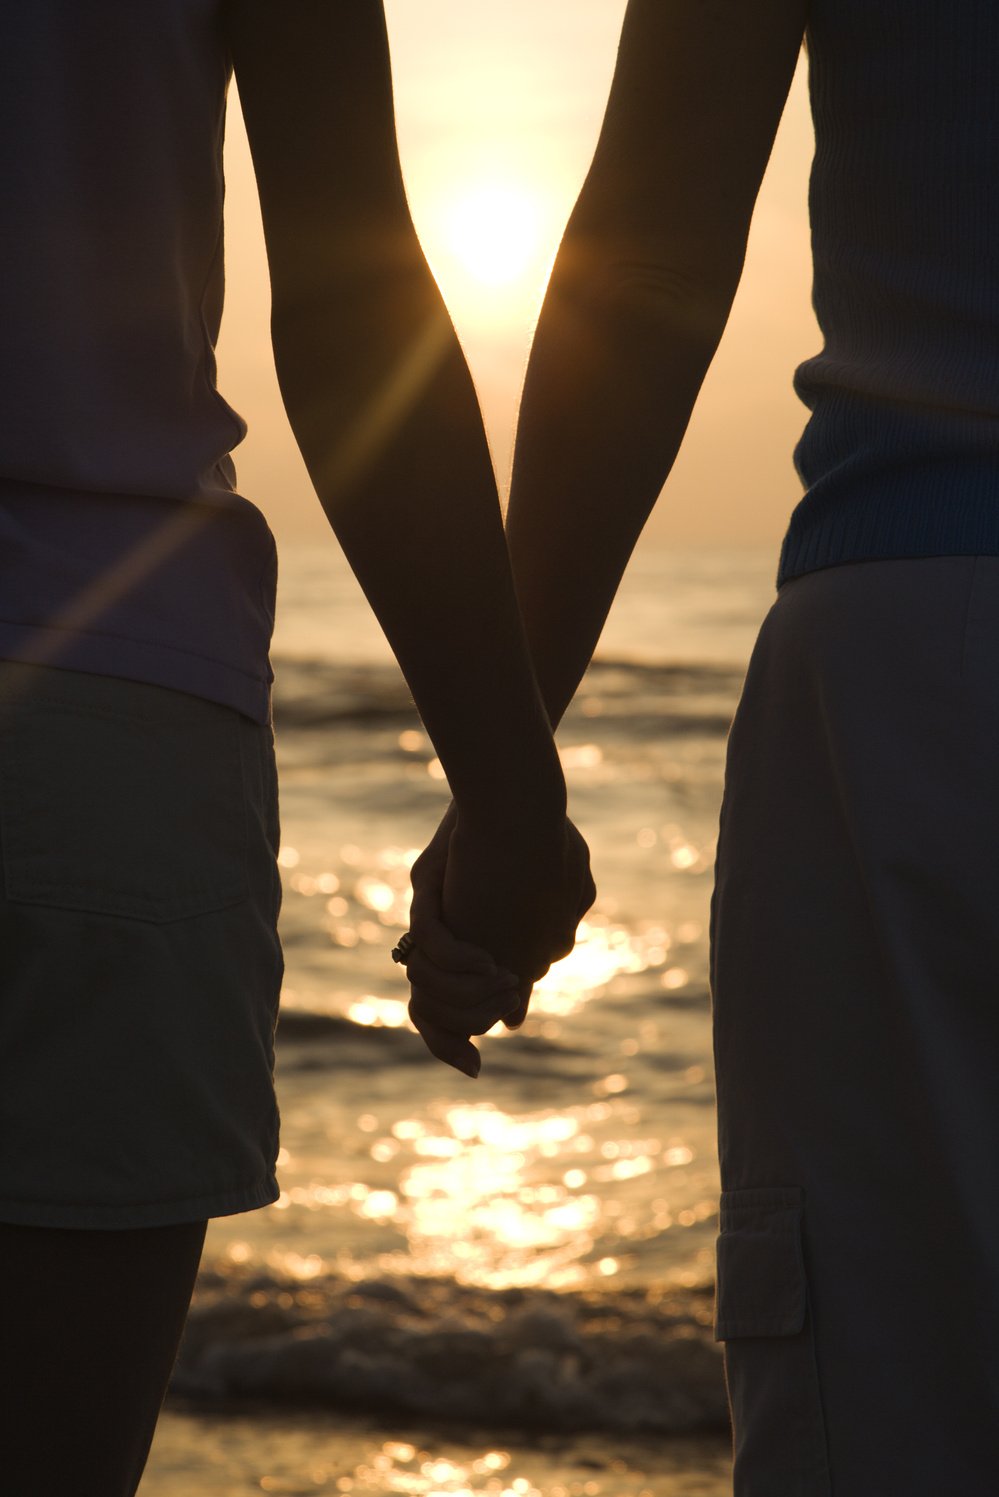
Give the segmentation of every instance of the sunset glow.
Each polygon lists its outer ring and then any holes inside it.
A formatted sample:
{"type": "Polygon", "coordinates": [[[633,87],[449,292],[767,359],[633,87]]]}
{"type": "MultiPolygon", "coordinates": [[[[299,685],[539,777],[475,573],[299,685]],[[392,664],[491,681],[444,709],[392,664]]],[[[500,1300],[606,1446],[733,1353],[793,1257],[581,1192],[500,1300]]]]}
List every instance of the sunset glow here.
{"type": "Polygon", "coordinates": [[[455,196],[443,213],[443,237],[448,248],[468,274],[482,285],[492,287],[507,285],[524,277],[539,253],[540,223],[537,203],[527,191],[515,184],[486,181],[473,186],[455,196]]]}
{"type": "MultiPolygon", "coordinates": [[[[593,156],[615,59],[626,0],[509,0],[501,7],[472,7],[460,0],[385,0],[398,138],[409,207],[470,365],[504,500],[524,371],[555,250],[593,156]]],[[[795,77],[755,213],[739,295],[670,480],[671,502],[655,507],[640,547],[720,539],[726,543],[777,542],[800,484],[790,456],[802,431],[802,411],[788,372],[822,343],[812,306],[807,191],[813,145],[804,58],[795,77]]],[[[328,544],[328,525],[287,423],[276,381],[270,340],[267,266],[252,167],[234,81],[230,91],[226,130],[226,312],[219,352],[219,388],[251,424],[237,463],[242,491],[262,502],[278,540],[328,544]]]]}

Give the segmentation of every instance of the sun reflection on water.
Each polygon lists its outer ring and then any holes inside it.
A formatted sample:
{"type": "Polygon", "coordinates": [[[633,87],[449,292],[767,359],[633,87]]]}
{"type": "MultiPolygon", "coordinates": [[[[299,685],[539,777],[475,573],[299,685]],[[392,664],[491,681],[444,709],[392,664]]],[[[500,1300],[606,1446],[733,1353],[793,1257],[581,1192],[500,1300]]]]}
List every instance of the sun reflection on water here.
{"type": "Polygon", "coordinates": [[[347,1010],[347,1016],[351,1021],[361,1025],[370,1026],[377,1025],[396,1028],[401,1027],[408,1023],[407,1004],[400,1000],[383,998],[373,994],[365,994],[362,998],[350,1005],[347,1010]]]}
{"type": "MultiPolygon", "coordinates": [[[[534,986],[531,999],[531,1016],[540,1020],[566,1019],[599,994],[617,976],[644,972],[662,965],[673,944],[663,927],[654,926],[634,932],[597,914],[579,923],[576,947],[567,957],[555,963],[534,986]]],[[[334,921],[330,928],[333,939],[341,946],[355,946],[358,941],[390,943],[393,938],[388,926],[405,929],[401,894],[382,879],[370,876],[359,879],[354,887],[354,899],[377,915],[381,924],[363,920],[352,926],[341,921],[348,912],[347,900],[340,894],[327,899],[327,908],[334,921]]],[[[347,1007],[346,1015],[354,1024],[401,1028],[408,1023],[408,999],[366,993],[347,1007]]],[[[671,968],[660,976],[664,987],[672,988],[687,984],[688,974],[683,968],[671,968]]],[[[632,1039],[621,1049],[624,1054],[636,1054],[640,1043],[632,1039]]],[[[498,1039],[509,1034],[500,1022],[489,1032],[498,1039]]],[[[541,1026],[541,1033],[554,1033],[541,1026]]]]}
{"type": "MultiPolygon", "coordinates": [[[[666,1149],[660,1139],[625,1137],[598,1143],[587,1127],[611,1122],[623,1104],[598,1100],[566,1110],[513,1115],[488,1102],[480,1105],[434,1105],[428,1115],[397,1119],[388,1134],[369,1145],[371,1157],[385,1162],[402,1150],[394,1189],[374,1188],[357,1181],[326,1189],[317,1184],[292,1190],[295,1204],[317,1207],[336,1204],[370,1220],[391,1224],[406,1237],[407,1252],[395,1266],[413,1271],[450,1274],[466,1282],[496,1288],[537,1284],[567,1288],[583,1284],[596,1272],[604,1277],[620,1271],[620,1257],[598,1254],[600,1241],[614,1221],[620,1203],[584,1186],[593,1183],[630,1180],[691,1161],[693,1152],[673,1140],[666,1149]],[[586,1168],[564,1166],[574,1157],[585,1156],[586,1168]]],[[[612,1097],[624,1078],[612,1074],[601,1081],[612,1097]]],[[[668,1225],[668,1218],[658,1212],[657,1227],[668,1225]]],[[[382,1267],[392,1268],[387,1254],[382,1267]]]]}
{"type": "MultiPolygon", "coordinates": [[[[638,1281],[662,1248],[656,1241],[665,1232],[678,1239],[714,1211],[712,1164],[699,1128],[706,1068],[688,1048],[686,989],[699,978],[704,927],[699,919],[639,920],[607,899],[580,923],[575,950],[534,985],[528,1025],[522,1035],[494,1025],[488,1045],[522,1045],[530,1032],[559,1043],[592,999],[620,995],[634,1005],[609,1035],[598,1069],[562,1078],[547,1107],[526,1110],[535,1099],[523,1079],[510,1079],[505,1111],[493,1101],[468,1105],[467,1092],[416,1085],[410,1096],[368,1091],[341,1117],[335,1104],[323,1112],[323,1141],[354,1140],[340,1152],[304,1145],[289,1127],[281,1161],[285,1174],[276,1213],[294,1212],[308,1247],[318,1247],[328,1264],[363,1260],[384,1273],[444,1275],[486,1288],[543,1286],[571,1290],[601,1280],[638,1281]],[[665,1071],[665,1088],[652,1097],[647,1089],[649,1064],[665,1071]],[[663,1107],[674,1099],[694,1112],[669,1119],[663,1107]]],[[[389,948],[408,923],[411,867],[419,849],[395,844],[363,849],[351,843],[318,851],[303,844],[282,848],[282,872],[293,912],[311,907],[338,946],[357,948],[348,963],[358,979],[316,1004],[373,1030],[410,1027],[406,974],[387,960],[389,948]]],[[[635,824],[636,841],[654,857],[686,859],[691,843],[676,824],[647,827],[635,824]]],[[[578,769],[600,770],[590,745],[574,745],[578,769]]],[[[298,1280],[316,1271],[308,1255],[285,1269],[298,1280]]],[[[287,987],[281,1000],[296,1008],[300,997],[287,987]]],[[[582,1027],[599,1024],[602,1015],[590,1009],[582,1027]]],[[[413,736],[399,747],[424,753],[413,736]]],[[[570,1046],[566,1066],[581,1064],[570,1046]]],[[[665,1255],[695,1251],[669,1245],[665,1255]]]]}
{"type": "MultiPolygon", "coordinates": [[[[279,856],[286,892],[320,905],[322,924],[333,947],[358,952],[359,961],[373,963],[408,926],[412,895],[410,871],[420,849],[392,844],[366,850],[347,842],[338,848],[340,864],[338,871],[313,860],[296,847],[283,845],[279,856]]],[[[683,920],[671,931],[652,921],[621,923],[613,900],[606,900],[579,924],[574,950],[534,984],[530,1015],[540,1021],[539,1032],[546,1037],[556,1038],[559,1031],[544,1026],[573,1015],[617,978],[654,971],[666,990],[687,986],[691,977],[687,967],[676,964],[675,950],[699,941],[703,934],[699,921],[683,920]]],[[[386,961],[380,972],[387,992],[366,993],[350,1005],[348,1015],[354,1023],[375,1027],[404,1027],[408,1021],[405,974],[386,961]]],[[[700,855],[675,822],[659,828],[641,827],[636,834],[641,846],[663,845],[675,869],[693,870],[700,866],[700,855]]],[[[584,763],[596,762],[596,745],[579,744],[566,751],[584,763]]],[[[621,1054],[635,1054],[636,1040],[625,1040],[621,1054]]],[[[491,1032],[498,1039],[509,1035],[499,1023],[491,1032]]],[[[366,983],[378,982],[373,964],[366,983]]]]}
{"type": "Polygon", "coordinates": [[[531,1002],[533,1012],[551,1016],[566,1017],[578,1009],[614,978],[622,974],[642,972],[662,962],[671,943],[666,933],[658,927],[643,933],[631,932],[605,918],[592,916],[579,924],[576,945],[568,956],[552,965],[547,974],[534,985],[531,1002]]]}
{"type": "MultiPolygon", "coordinates": [[[[506,1471],[513,1459],[510,1450],[488,1449],[481,1455],[462,1461],[431,1453],[407,1442],[388,1440],[371,1452],[366,1460],[357,1464],[352,1477],[341,1477],[335,1484],[339,1492],[374,1492],[411,1494],[415,1497],[476,1497],[477,1493],[488,1492],[493,1497],[542,1497],[542,1491],[525,1477],[511,1477],[501,1480],[498,1473],[506,1471]],[[480,1486],[476,1478],[485,1478],[486,1486],[480,1486]]],[[[552,1488],[551,1496],[568,1497],[568,1488],[552,1488]]],[[[592,1483],[585,1483],[573,1489],[584,1494],[592,1483]]]]}

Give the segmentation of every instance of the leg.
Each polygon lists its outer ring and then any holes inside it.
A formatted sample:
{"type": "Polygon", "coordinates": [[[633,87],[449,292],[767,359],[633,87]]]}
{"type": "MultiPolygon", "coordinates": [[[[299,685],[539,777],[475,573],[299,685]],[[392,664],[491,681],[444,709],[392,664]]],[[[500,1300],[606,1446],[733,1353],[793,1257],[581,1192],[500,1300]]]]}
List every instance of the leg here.
{"type": "Polygon", "coordinates": [[[727,1275],[723,1326],[733,1411],[736,1497],[940,1497],[991,1497],[996,1491],[995,1431],[999,1425],[999,1217],[996,969],[999,965],[999,786],[995,766],[999,727],[999,561],[944,556],[880,561],[819,570],[792,582],[763,625],[730,739],[712,915],[712,975],[721,1180],[731,1218],[719,1256],[719,1280],[727,1275]]]}
{"type": "Polygon", "coordinates": [[[41,1497],[133,1497],[141,1478],[181,1338],[202,1251],[207,1221],[152,1228],[113,1230],[54,1229],[0,1224],[0,1280],[4,1288],[0,1339],[0,1446],[5,1491],[41,1497]]]}

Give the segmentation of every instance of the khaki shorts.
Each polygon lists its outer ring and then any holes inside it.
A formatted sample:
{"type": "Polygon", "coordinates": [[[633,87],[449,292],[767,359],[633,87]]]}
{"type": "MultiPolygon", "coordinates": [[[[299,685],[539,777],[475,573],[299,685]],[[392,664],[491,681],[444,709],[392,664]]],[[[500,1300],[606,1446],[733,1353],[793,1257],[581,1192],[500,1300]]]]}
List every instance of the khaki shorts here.
{"type": "Polygon", "coordinates": [[[274,1044],[283,962],[276,926],[281,897],[277,781],[272,730],[225,706],[185,693],[131,680],[0,661],[0,846],[3,880],[0,902],[0,1222],[51,1227],[114,1228],[159,1226],[246,1211],[275,1201],[279,1119],[273,1086],[274,1044]]]}
{"type": "Polygon", "coordinates": [[[721,1186],[716,1338],[723,1341],[735,1444],[735,1497],[996,1497],[999,1418],[999,556],[943,556],[857,563],[811,572],[784,585],[761,626],[728,742],[710,935],[721,1186]]]}

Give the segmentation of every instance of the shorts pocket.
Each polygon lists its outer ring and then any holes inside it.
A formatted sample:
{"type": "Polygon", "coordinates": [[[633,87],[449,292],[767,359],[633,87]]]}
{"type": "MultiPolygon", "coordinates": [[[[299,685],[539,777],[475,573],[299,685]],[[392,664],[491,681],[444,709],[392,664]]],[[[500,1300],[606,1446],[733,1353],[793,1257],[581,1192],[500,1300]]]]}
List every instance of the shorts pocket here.
{"type": "Polygon", "coordinates": [[[225,908],[248,897],[246,806],[239,715],[232,709],[180,693],[118,679],[103,679],[89,703],[83,676],[3,704],[0,713],[0,837],[7,900],[163,923],[225,908]]]}
{"type": "Polygon", "coordinates": [[[803,1190],[794,1186],[726,1191],[721,1194],[714,1339],[725,1342],[724,1360],[734,1445],[734,1497],[829,1497],[830,1487],[825,1434],[802,1242],[803,1190]]]}

